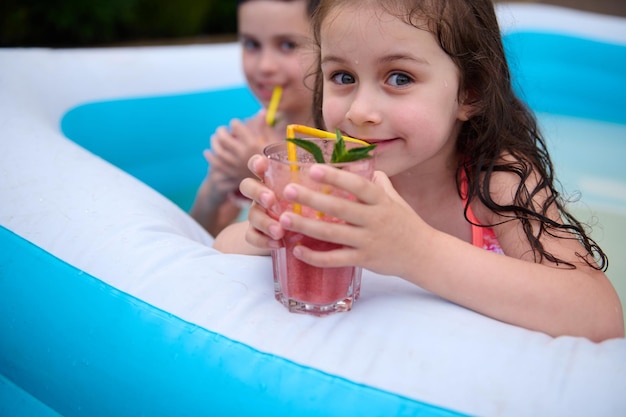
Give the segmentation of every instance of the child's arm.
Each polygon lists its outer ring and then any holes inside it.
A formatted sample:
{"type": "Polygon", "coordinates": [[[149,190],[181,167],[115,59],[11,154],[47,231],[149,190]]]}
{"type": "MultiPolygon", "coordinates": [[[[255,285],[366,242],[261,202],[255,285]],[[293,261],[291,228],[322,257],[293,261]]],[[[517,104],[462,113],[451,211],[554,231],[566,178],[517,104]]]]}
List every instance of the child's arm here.
{"type": "MultiPolygon", "coordinates": [[[[249,221],[234,224],[226,228],[216,237],[213,247],[225,253],[234,253],[256,255],[268,255],[270,249],[279,247],[283,232],[277,221],[269,216],[266,211],[275,201],[274,193],[258,180],[247,178],[242,181],[240,188],[242,194],[254,201],[248,213],[249,221]]],[[[254,155],[249,162],[249,169],[262,179],[267,168],[267,159],[260,155],[254,155]]]]}
{"type": "Polygon", "coordinates": [[[259,121],[262,115],[258,115],[243,123],[238,120],[233,120],[229,129],[222,127],[218,128],[211,139],[211,149],[204,152],[209,165],[207,175],[200,187],[190,212],[191,216],[203,226],[210,233],[215,236],[226,226],[235,220],[241,209],[231,200],[230,195],[238,190],[239,183],[251,174],[246,165],[250,156],[260,151],[264,144],[261,138],[266,132],[262,129],[263,124],[259,121]]]}
{"type": "MultiPolygon", "coordinates": [[[[213,236],[216,236],[222,229],[235,220],[239,213],[240,209],[236,204],[229,200],[228,194],[233,191],[233,186],[227,185],[228,179],[223,176],[219,170],[215,169],[209,161],[210,167],[206,176],[197,192],[194,202],[190,211],[190,215],[213,236]]],[[[208,151],[205,151],[205,158],[209,159],[208,151]]]]}
{"type": "Polygon", "coordinates": [[[248,221],[244,221],[229,225],[217,236],[214,242],[213,247],[221,252],[226,253],[254,255],[269,255],[269,250],[263,249],[250,244],[246,239],[246,235],[250,227],[248,221]]]}
{"type": "MultiPolygon", "coordinates": [[[[422,254],[416,261],[416,268],[407,272],[405,278],[451,301],[496,319],[530,329],[544,332],[553,336],[568,335],[586,337],[595,341],[625,336],[620,302],[605,274],[582,263],[577,263],[577,270],[539,263],[510,256],[502,256],[470,245],[449,235],[440,232],[434,233],[429,243],[418,249],[422,254]]],[[[509,245],[501,242],[504,248],[509,245]]]]}
{"type": "Polygon", "coordinates": [[[345,220],[349,224],[329,224],[287,213],[280,216],[281,228],[296,231],[318,239],[345,245],[342,249],[325,252],[317,252],[303,246],[294,248],[294,254],[305,262],[322,267],[358,265],[382,274],[399,276],[446,299],[498,320],[555,336],[565,335],[582,336],[597,341],[625,335],[620,301],[604,273],[590,267],[576,257],[576,252],[584,254],[584,248],[577,241],[560,238],[543,238],[542,242],[548,251],[576,265],[574,269],[547,263],[535,263],[519,223],[514,221],[497,227],[496,232],[506,256],[489,252],[430,226],[397,194],[385,174],[377,173],[373,183],[329,167],[319,166],[309,172],[320,181],[337,187],[352,190],[358,201],[349,201],[320,193],[316,193],[294,184],[285,189],[285,196],[291,200],[345,220]]]}

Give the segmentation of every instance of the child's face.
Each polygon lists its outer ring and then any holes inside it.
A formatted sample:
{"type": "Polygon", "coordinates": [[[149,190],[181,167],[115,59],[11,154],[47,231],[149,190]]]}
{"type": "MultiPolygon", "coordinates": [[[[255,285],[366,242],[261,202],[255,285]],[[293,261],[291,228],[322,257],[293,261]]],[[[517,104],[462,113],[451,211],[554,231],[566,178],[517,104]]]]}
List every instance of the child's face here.
{"type": "Polygon", "coordinates": [[[459,103],[459,71],[451,59],[440,47],[434,36],[430,32],[416,28],[374,7],[340,7],[324,20],[321,30],[321,61],[324,83],[323,117],[328,130],[339,129],[347,135],[377,144],[377,168],[392,176],[413,168],[438,169],[449,164],[455,156],[455,143],[461,121],[468,119],[470,107],[459,103]]]}
{"type": "Polygon", "coordinates": [[[253,93],[265,107],[268,104],[275,86],[279,85],[283,87],[283,93],[279,109],[288,116],[304,111],[311,116],[312,89],[304,87],[304,76],[311,70],[316,55],[310,46],[312,42],[310,24],[306,11],[306,1],[285,2],[272,0],[257,0],[246,2],[240,5],[238,11],[238,29],[243,51],[243,69],[248,83],[253,93]]]}

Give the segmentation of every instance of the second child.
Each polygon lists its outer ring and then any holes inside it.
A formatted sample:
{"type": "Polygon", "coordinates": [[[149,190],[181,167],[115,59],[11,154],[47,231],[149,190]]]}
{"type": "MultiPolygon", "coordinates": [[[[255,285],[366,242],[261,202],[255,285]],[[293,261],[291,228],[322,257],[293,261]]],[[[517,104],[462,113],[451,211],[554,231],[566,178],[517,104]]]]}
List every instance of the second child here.
{"type": "Polygon", "coordinates": [[[275,87],[281,87],[282,91],[277,122],[272,128],[265,123],[266,110],[260,112],[247,120],[232,120],[229,127],[224,126],[217,129],[211,138],[210,149],[203,152],[209,164],[208,172],[199,189],[190,212],[192,217],[214,236],[238,217],[246,203],[238,194],[239,183],[251,174],[247,167],[247,161],[252,155],[260,152],[266,144],[284,139],[285,126],[292,123],[309,124],[313,122],[312,109],[313,80],[306,85],[307,75],[312,71],[315,60],[310,20],[311,16],[317,5],[318,0],[243,0],[238,2],[238,33],[242,49],[242,66],[249,88],[262,105],[266,109],[275,87]]]}

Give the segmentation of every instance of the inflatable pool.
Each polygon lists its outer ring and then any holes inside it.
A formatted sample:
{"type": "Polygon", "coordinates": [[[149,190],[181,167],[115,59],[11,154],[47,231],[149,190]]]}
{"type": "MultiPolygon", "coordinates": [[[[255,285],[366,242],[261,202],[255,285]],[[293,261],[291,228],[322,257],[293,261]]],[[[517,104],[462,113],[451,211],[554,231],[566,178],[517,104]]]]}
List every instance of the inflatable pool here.
{"type": "MultiPolygon", "coordinates": [[[[581,338],[549,336],[501,323],[447,302],[401,280],[364,271],[361,299],[351,312],[322,318],[291,314],[274,300],[270,258],[220,254],[211,248],[212,238],[185,213],[206,169],[201,153],[215,127],[235,116],[246,116],[259,107],[244,87],[237,44],[62,50],[38,49],[0,49],[0,313],[0,416],[241,416],[245,415],[354,416],[590,416],[626,416],[626,338],[596,344],[581,338]]],[[[609,276],[623,290],[623,276],[612,275],[626,231],[626,174],[621,159],[626,153],[626,115],[620,103],[626,92],[626,20],[551,7],[505,4],[498,8],[519,91],[538,113],[566,188],[583,192],[581,212],[597,216],[612,263],[609,276]]]]}

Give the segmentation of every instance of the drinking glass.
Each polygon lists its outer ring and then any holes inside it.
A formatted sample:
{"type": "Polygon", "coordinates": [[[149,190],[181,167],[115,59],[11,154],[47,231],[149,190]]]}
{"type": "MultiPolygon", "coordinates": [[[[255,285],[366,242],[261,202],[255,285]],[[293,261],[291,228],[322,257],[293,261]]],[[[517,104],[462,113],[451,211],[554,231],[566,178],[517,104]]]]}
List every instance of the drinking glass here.
{"type": "MultiPolygon", "coordinates": [[[[307,264],[295,258],[292,254],[294,246],[303,245],[318,251],[328,251],[341,247],[337,244],[322,241],[297,233],[286,231],[281,248],[272,251],[275,298],[290,310],[288,311],[323,316],[337,312],[349,311],[359,295],[361,283],[361,268],[353,266],[345,267],[321,268],[307,264]]],[[[269,160],[268,169],[265,174],[264,183],[276,193],[277,203],[268,211],[272,217],[277,218],[285,211],[294,211],[303,216],[331,223],[343,223],[340,219],[285,200],[283,194],[284,187],[290,183],[298,183],[311,189],[348,199],[355,199],[351,193],[312,181],[309,176],[310,166],[316,162],[310,153],[297,147],[297,161],[293,162],[288,159],[287,143],[278,143],[267,146],[264,150],[264,154],[269,160]]],[[[372,178],[374,167],[374,158],[370,158],[346,163],[330,164],[336,168],[355,173],[368,179],[372,178]]],[[[330,160],[335,141],[331,139],[307,139],[316,143],[322,150],[326,160],[330,160]]],[[[346,142],[346,149],[360,145],[346,142]]]]}

